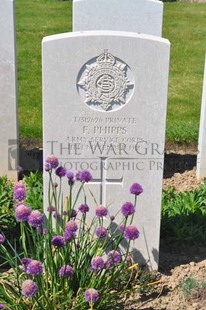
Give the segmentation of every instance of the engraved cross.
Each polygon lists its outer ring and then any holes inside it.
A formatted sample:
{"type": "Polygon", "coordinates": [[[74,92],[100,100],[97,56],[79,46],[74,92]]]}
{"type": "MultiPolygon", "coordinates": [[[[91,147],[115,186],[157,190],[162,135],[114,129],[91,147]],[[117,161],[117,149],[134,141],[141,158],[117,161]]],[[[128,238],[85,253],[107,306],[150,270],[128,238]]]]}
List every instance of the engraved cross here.
{"type": "Polygon", "coordinates": [[[91,183],[90,181],[90,184],[99,184],[100,186],[100,204],[106,205],[106,186],[110,184],[118,185],[122,185],[123,187],[123,176],[120,178],[114,179],[116,178],[110,178],[112,179],[107,178],[107,171],[106,169],[107,157],[100,157],[100,178],[93,179],[91,183]]]}

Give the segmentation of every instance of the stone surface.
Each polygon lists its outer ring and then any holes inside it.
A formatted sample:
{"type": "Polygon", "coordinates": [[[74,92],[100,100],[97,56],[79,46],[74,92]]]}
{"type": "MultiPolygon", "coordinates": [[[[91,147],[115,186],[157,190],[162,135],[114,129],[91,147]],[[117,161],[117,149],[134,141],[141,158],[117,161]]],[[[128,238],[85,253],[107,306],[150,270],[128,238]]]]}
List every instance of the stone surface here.
{"type": "MultiPolygon", "coordinates": [[[[134,221],[140,231],[140,238],[136,241],[131,243],[135,259],[141,262],[147,262],[151,268],[157,268],[158,263],[161,199],[163,172],[165,129],[167,98],[170,44],[167,40],[152,36],[125,32],[99,31],[56,35],[44,38],[43,43],[43,104],[44,158],[53,153],[58,156],[60,163],[73,172],[88,169],[93,175],[94,179],[88,186],[94,194],[97,202],[108,206],[111,215],[115,215],[125,201],[134,201],[134,197],[129,193],[130,186],[135,182],[141,183],[145,192],[137,198],[138,205],[134,221]]],[[[47,174],[45,175],[45,197],[48,183],[47,174]]],[[[89,201],[94,211],[94,199],[89,201]]]]}
{"type": "Polygon", "coordinates": [[[16,83],[16,63],[15,40],[15,28],[14,1],[10,0],[1,0],[0,3],[0,106],[1,110],[0,115],[0,156],[1,160],[0,171],[0,176],[7,175],[11,179],[17,180],[18,147],[17,144],[17,106],[16,83]]]}
{"type": "Polygon", "coordinates": [[[163,6],[163,1],[143,0],[73,0],[73,31],[100,30],[104,30],[125,31],[142,33],[160,36],[162,35],[163,6]]]}
{"type": "Polygon", "coordinates": [[[201,109],[200,122],[199,133],[198,146],[197,163],[197,167],[196,174],[198,179],[205,178],[206,176],[206,58],[205,61],[204,75],[203,84],[202,98],[201,109]]]}

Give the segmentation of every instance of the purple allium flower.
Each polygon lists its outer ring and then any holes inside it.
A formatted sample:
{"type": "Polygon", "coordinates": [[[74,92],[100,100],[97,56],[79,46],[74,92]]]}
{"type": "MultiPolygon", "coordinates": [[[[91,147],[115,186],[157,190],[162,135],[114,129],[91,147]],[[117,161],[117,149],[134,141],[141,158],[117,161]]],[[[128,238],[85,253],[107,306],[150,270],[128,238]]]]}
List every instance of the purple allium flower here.
{"type": "Polygon", "coordinates": [[[49,206],[47,209],[48,212],[55,212],[55,210],[56,210],[54,206],[49,206]]]}
{"type": "Polygon", "coordinates": [[[58,183],[56,182],[53,183],[53,188],[57,188],[58,187],[58,183]]]}
{"type": "Polygon", "coordinates": [[[135,210],[135,208],[133,204],[129,202],[127,202],[123,204],[121,208],[121,213],[122,211],[123,216],[128,217],[130,215],[134,214],[135,210]]]}
{"type": "Polygon", "coordinates": [[[104,227],[97,227],[95,232],[97,237],[101,238],[105,238],[107,234],[107,229],[104,227]]]}
{"type": "Polygon", "coordinates": [[[36,234],[41,234],[42,232],[42,228],[39,226],[37,226],[35,230],[36,232],[36,234]]]}
{"type": "Polygon", "coordinates": [[[81,171],[78,171],[75,176],[76,180],[79,181],[81,180],[81,171]]]}
{"type": "Polygon", "coordinates": [[[39,211],[37,210],[33,210],[28,217],[28,222],[30,226],[35,227],[41,226],[43,222],[44,218],[43,214],[39,211]]]}
{"type": "Polygon", "coordinates": [[[125,230],[125,226],[122,222],[120,225],[119,223],[118,229],[121,233],[122,232],[125,230]]]}
{"type": "Polygon", "coordinates": [[[61,267],[59,271],[59,275],[62,277],[71,277],[73,275],[73,271],[72,267],[68,265],[65,265],[61,267]]]}
{"type": "Polygon", "coordinates": [[[108,260],[108,265],[112,265],[112,264],[116,265],[120,263],[121,261],[121,255],[118,251],[114,250],[113,250],[107,253],[109,254],[107,254],[108,260]]]}
{"type": "Polygon", "coordinates": [[[91,288],[87,290],[86,291],[84,295],[85,299],[89,304],[94,304],[92,303],[98,302],[96,301],[100,298],[99,297],[98,291],[93,288],[91,288]]]}
{"type": "Polygon", "coordinates": [[[52,245],[53,245],[60,248],[65,246],[65,241],[64,237],[60,236],[55,236],[54,238],[53,236],[51,243],[52,241],[52,245]]]}
{"type": "Polygon", "coordinates": [[[0,235],[0,244],[3,244],[5,242],[5,238],[1,233],[0,235]]]}
{"type": "Polygon", "coordinates": [[[56,168],[57,168],[59,164],[58,159],[55,155],[51,154],[53,155],[49,155],[46,160],[45,163],[51,164],[50,165],[50,167],[55,169],[56,168]]]}
{"type": "Polygon", "coordinates": [[[14,208],[15,209],[20,205],[24,205],[24,202],[20,201],[18,202],[17,203],[14,208]]]}
{"type": "Polygon", "coordinates": [[[77,215],[77,211],[73,209],[71,213],[71,217],[74,217],[74,219],[77,215]]]}
{"type": "Polygon", "coordinates": [[[6,308],[5,304],[0,304],[0,309],[5,309],[6,308]]]}
{"type": "Polygon", "coordinates": [[[115,216],[111,215],[113,216],[110,216],[110,220],[113,221],[115,220],[115,216]]]}
{"type": "Polygon", "coordinates": [[[69,231],[76,232],[78,228],[78,226],[76,222],[72,220],[68,221],[65,225],[65,229],[69,231]]]}
{"type": "Polygon", "coordinates": [[[65,168],[61,166],[59,166],[55,171],[56,175],[61,178],[62,177],[64,177],[65,176],[67,172],[66,168],[65,168]]]}
{"type": "Polygon", "coordinates": [[[14,187],[14,194],[13,192],[14,199],[21,201],[25,199],[26,197],[26,191],[24,186],[20,187],[14,187]]]}
{"type": "Polygon", "coordinates": [[[38,275],[42,274],[43,270],[43,266],[42,263],[36,260],[31,260],[31,262],[29,262],[26,269],[26,273],[32,275],[38,275]]]}
{"type": "Polygon", "coordinates": [[[19,204],[15,209],[15,216],[16,220],[20,222],[25,221],[27,220],[29,215],[30,215],[31,211],[30,208],[22,203],[23,204],[19,204]]]}
{"type": "Polygon", "coordinates": [[[143,191],[143,189],[141,185],[137,183],[134,183],[130,188],[130,193],[136,195],[140,195],[143,191]]]}
{"type": "Polygon", "coordinates": [[[20,182],[15,183],[14,188],[14,190],[18,188],[25,188],[23,181],[18,181],[20,182]]]}
{"type": "Polygon", "coordinates": [[[132,260],[132,258],[129,254],[126,258],[126,259],[127,262],[131,262],[132,260]]]}
{"type": "Polygon", "coordinates": [[[22,292],[21,290],[22,295],[26,296],[27,297],[32,297],[36,294],[38,289],[36,283],[34,281],[30,280],[25,280],[22,284],[22,292]]]}
{"type": "Polygon", "coordinates": [[[70,171],[67,171],[66,175],[68,179],[68,181],[73,183],[74,179],[74,173],[70,171]]]}
{"type": "Polygon", "coordinates": [[[33,259],[27,258],[22,258],[21,263],[22,261],[23,270],[26,272],[28,265],[32,260],[33,259]]]}
{"type": "Polygon", "coordinates": [[[47,162],[45,162],[44,166],[46,172],[47,170],[47,172],[51,170],[52,170],[51,164],[47,162]]]}
{"type": "Polygon", "coordinates": [[[98,256],[97,256],[93,258],[92,257],[91,263],[91,267],[92,271],[96,271],[104,268],[104,261],[102,257],[98,256]]]}
{"type": "Polygon", "coordinates": [[[76,238],[76,233],[68,230],[67,229],[64,233],[64,235],[63,235],[65,240],[68,241],[70,241],[76,238]]]}
{"type": "Polygon", "coordinates": [[[86,182],[86,183],[92,180],[92,175],[88,170],[84,170],[80,172],[79,179],[81,182],[86,182]]]}
{"type": "Polygon", "coordinates": [[[45,227],[42,232],[43,235],[45,235],[49,232],[48,231],[45,227]]]}
{"type": "Polygon", "coordinates": [[[139,236],[139,232],[136,226],[132,225],[131,225],[127,227],[126,228],[124,232],[124,235],[125,239],[130,240],[134,240],[138,238],[139,236]]]}
{"type": "Polygon", "coordinates": [[[53,218],[56,219],[58,220],[56,221],[60,221],[61,217],[60,213],[58,213],[54,212],[53,214],[53,218]]]}
{"type": "Polygon", "coordinates": [[[89,212],[89,206],[86,204],[81,204],[79,208],[79,210],[82,214],[83,213],[89,212]]]}
{"type": "Polygon", "coordinates": [[[96,209],[96,216],[98,217],[102,217],[107,216],[108,212],[108,209],[102,205],[99,205],[96,209]]]}

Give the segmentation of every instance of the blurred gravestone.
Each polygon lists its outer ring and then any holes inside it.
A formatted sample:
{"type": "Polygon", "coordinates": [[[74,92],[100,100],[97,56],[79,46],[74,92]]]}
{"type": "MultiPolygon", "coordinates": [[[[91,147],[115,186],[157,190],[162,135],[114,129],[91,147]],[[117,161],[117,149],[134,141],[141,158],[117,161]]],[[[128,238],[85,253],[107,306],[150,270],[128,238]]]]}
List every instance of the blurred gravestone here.
{"type": "Polygon", "coordinates": [[[7,175],[11,179],[16,180],[17,178],[18,152],[17,115],[17,105],[16,82],[16,59],[15,36],[15,25],[14,0],[0,0],[0,125],[0,156],[1,160],[0,171],[0,176],[7,175]]]}
{"type": "Polygon", "coordinates": [[[196,174],[198,179],[205,178],[206,178],[206,57],[205,60],[204,76],[203,83],[202,99],[201,108],[200,123],[199,132],[198,149],[197,160],[197,167],[196,174]]]}
{"type": "Polygon", "coordinates": [[[163,6],[163,2],[154,0],[73,0],[73,31],[102,30],[126,31],[131,32],[150,34],[152,35],[161,36],[162,34],[163,6]]]}

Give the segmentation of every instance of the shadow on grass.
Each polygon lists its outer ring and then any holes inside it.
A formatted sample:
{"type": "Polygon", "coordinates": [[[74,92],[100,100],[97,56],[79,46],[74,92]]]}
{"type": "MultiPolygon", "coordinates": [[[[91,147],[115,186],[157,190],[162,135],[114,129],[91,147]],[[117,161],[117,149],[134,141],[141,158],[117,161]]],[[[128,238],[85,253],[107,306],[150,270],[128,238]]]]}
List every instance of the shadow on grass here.
{"type": "Polygon", "coordinates": [[[199,262],[206,259],[206,217],[198,211],[192,214],[188,215],[177,215],[170,218],[166,218],[162,219],[160,250],[159,270],[164,273],[169,274],[171,269],[175,267],[183,264],[187,264],[191,262],[199,262]]]}
{"type": "Polygon", "coordinates": [[[201,186],[191,191],[178,193],[172,187],[165,191],[163,191],[161,227],[161,239],[160,256],[160,269],[166,272],[178,265],[185,264],[191,262],[197,262],[206,259],[206,182],[201,186]]]}

